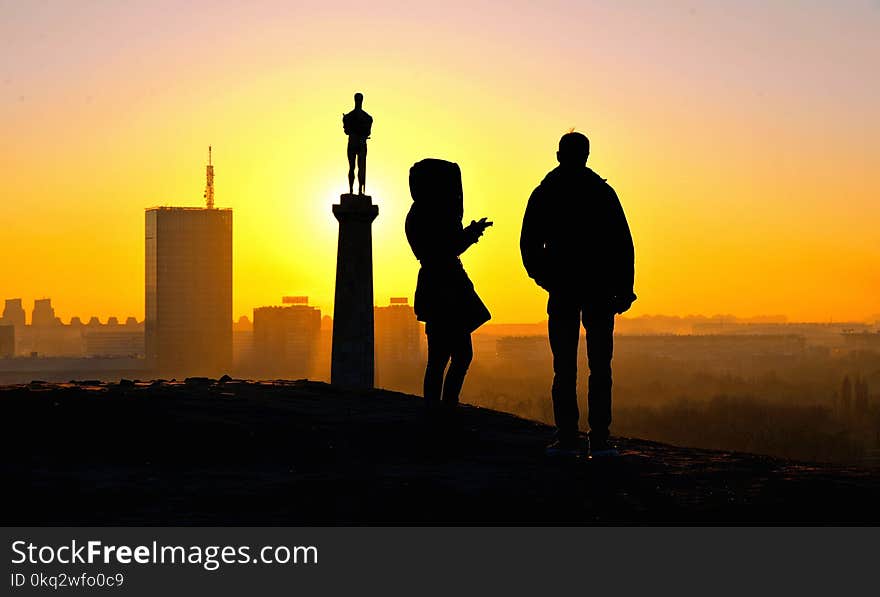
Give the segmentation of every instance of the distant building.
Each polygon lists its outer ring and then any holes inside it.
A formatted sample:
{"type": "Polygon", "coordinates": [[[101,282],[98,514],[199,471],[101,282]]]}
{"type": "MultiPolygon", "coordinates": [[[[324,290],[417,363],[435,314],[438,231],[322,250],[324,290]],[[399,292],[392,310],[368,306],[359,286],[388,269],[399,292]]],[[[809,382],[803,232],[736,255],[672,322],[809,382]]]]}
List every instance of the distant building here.
{"type": "Polygon", "coordinates": [[[12,358],[15,354],[15,326],[10,324],[0,323],[0,358],[12,358]]]}
{"type": "Polygon", "coordinates": [[[247,371],[252,368],[253,356],[253,324],[247,316],[241,316],[237,321],[233,323],[233,365],[236,375],[247,375],[247,371]]]}
{"type": "Polygon", "coordinates": [[[496,357],[500,363],[515,367],[544,365],[551,362],[551,354],[549,341],[546,335],[538,336],[507,336],[498,338],[496,342],[496,357]]]}
{"type": "Polygon", "coordinates": [[[329,383],[330,379],[332,348],[333,320],[330,315],[323,315],[321,322],[321,327],[319,343],[317,354],[315,371],[313,377],[315,380],[324,381],[329,383]]]}
{"type": "Polygon", "coordinates": [[[35,355],[39,357],[61,357],[74,358],[103,356],[144,358],[144,325],[133,317],[128,317],[123,325],[115,317],[110,317],[105,325],[94,315],[85,325],[80,317],[71,317],[69,324],[64,324],[56,315],[49,298],[34,301],[33,320],[36,324],[26,325],[21,299],[7,299],[0,323],[15,326],[14,338],[15,342],[14,355],[35,355]]]}
{"type": "Polygon", "coordinates": [[[17,349],[17,354],[36,354],[40,356],[82,356],[82,340],[79,330],[70,326],[65,326],[55,314],[50,298],[35,299],[32,313],[31,324],[19,330],[16,335],[17,349]]]}
{"type": "MultiPolygon", "coordinates": [[[[143,358],[145,353],[144,324],[136,321],[134,317],[129,317],[124,325],[120,325],[115,317],[111,317],[106,325],[97,325],[79,326],[83,341],[83,351],[85,356],[94,357],[128,357],[143,358]]],[[[74,327],[73,319],[70,327],[74,327]]]]}
{"type": "Polygon", "coordinates": [[[693,335],[740,336],[790,336],[795,335],[802,336],[808,342],[812,344],[821,344],[831,346],[843,346],[845,334],[855,334],[870,331],[870,325],[860,322],[820,323],[816,322],[786,323],[733,323],[714,322],[693,324],[693,335]]]}
{"type": "Polygon", "coordinates": [[[388,306],[374,308],[376,375],[376,384],[385,388],[400,387],[400,378],[410,378],[412,370],[418,371],[424,360],[422,341],[423,334],[422,325],[417,319],[413,309],[406,297],[391,297],[388,306]]]}
{"type": "Polygon", "coordinates": [[[861,332],[847,332],[842,334],[844,347],[851,350],[866,350],[880,352],[880,332],[859,331],[861,332]]]}
{"type": "Polygon", "coordinates": [[[228,372],[232,363],[232,210],[226,209],[160,207],[146,210],[145,219],[146,278],[145,283],[145,351],[148,364],[156,374],[164,376],[218,376],[228,372]]]}
{"type": "Polygon", "coordinates": [[[698,367],[702,373],[716,373],[744,375],[785,369],[800,361],[809,353],[806,338],[795,334],[779,334],[757,335],[748,334],[704,335],[667,335],[621,336],[615,338],[615,360],[622,365],[629,359],[651,359],[667,365],[674,363],[684,363],[691,367],[698,367]]]}
{"type": "Polygon", "coordinates": [[[301,300],[284,300],[289,306],[270,306],[255,308],[253,312],[253,370],[259,377],[296,379],[312,377],[314,373],[321,335],[321,311],[315,307],[309,306],[307,297],[297,297],[301,300]]]}
{"type": "Polygon", "coordinates": [[[38,299],[34,301],[34,308],[32,312],[31,325],[35,327],[49,327],[55,325],[57,321],[53,307],[52,307],[50,298],[45,298],[43,299],[38,299]]]}
{"type": "Polygon", "coordinates": [[[3,313],[0,322],[10,325],[21,327],[25,326],[26,320],[26,314],[22,304],[22,298],[14,298],[12,299],[6,299],[3,313]]]}

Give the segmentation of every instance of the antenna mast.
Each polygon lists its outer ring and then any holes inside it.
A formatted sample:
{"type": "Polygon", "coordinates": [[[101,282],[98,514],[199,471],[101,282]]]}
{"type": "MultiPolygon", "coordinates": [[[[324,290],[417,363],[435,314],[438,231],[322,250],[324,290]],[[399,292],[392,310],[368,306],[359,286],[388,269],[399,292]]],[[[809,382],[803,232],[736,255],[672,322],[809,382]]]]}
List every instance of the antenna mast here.
{"type": "Polygon", "coordinates": [[[209,145],[208,158],[208,163],[206,169],[206,187],[204,195],[207,209],[214,209],[214,169],[212,163],[212,149],[209,145]]]}

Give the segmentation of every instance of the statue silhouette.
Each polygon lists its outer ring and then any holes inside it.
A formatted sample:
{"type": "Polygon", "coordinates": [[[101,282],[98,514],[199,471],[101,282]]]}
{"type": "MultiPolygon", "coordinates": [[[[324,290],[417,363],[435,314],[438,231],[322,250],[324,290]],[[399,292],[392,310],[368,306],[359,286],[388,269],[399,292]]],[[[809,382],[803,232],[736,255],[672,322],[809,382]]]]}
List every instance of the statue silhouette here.
{"type": "Polygon", "coordinates": [[[349,168],[348,175],[349,193],[353,195],[355,161],[357,161],[359,188],[359,194],[363,195],[365,191],[367,147],[367,140],[370,136],[373,119],[362,107],[363,101],[363,95],[359,92],[354,95],[355,107],[352,111],[343,115],[343,129],[348,138],[347,153],[349,168]]]}
{"type": "Polygon", "coordinates": [[[633,291],[634,269],[634,250],[631,234],[620,202],[613,188],[586,165],[589,154],[589,140],[583,134],[571,132],[561,137],[557,154],[559,166],[548,174],[530,196],[524,217],[520,242],[522,259],[529,276],[548,292],[548,330],[553,359],[554,377],[551,391],[558,439],[546,449],[548,454],[575,454],[581,451],[578,445],[578,411],[576,388],[579,328],[582,321],[586,331],[588,364],[590,372],[588,393],[590,454],[595,457],[616,454],[608,442],[611,417],[612,360],[614,316],[629,309],[636,297],[633,291]]]}
{"type": "Polygon", "coordinates": [[[407,239],[415,256],[421,263],[414,300],[414,308],[417,318],[424,322],[428,345],[428,355],[424,381],[424,395],[429,412],[451,413],[457,404],[465,376],[473,356],[471,333],[492,317],[477,294],[458,257],[479,239],[487,227],[493,225],[484,218],[462,227],[463,197],[460,168],[456,163],[435,159],[424,159],[410,169],[409,182],[413,202],[406,219],[405,228],[407,239]]]}

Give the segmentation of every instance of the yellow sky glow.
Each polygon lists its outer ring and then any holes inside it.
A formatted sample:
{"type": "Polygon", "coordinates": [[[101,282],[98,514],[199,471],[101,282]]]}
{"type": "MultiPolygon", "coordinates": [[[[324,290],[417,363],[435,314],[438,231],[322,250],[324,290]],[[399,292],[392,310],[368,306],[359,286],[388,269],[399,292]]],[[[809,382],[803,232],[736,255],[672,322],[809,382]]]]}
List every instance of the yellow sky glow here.
{"type": "Polygon", "coordinates": [[[880,312],[878,161],[878,63],[877,11],[854,2],[866,13],[828,32],[806,16],[749,4],[739,20],[709,4],[695,14],[638,9],[559,3],[556,11],[527,4],[514,14],[493,4],[451,3],[448,14],[430,17],[428,8],[378,2],[365,24],[354,24],[343,8],[268,3],[256,13],[226,4],[203,17],[196,6],[171,23],[159,8],[88,5],[88,9],[60,15],[18,9],[0,32],[0,53],[21,58],[0,72],[0,218],[4,236],[0,297],[52,298],[59,316],[143,316],[143,209],[152,205],[201,205],[207,144],[214,145],[217,205],[234,209],[234,315],[277,302],[283,294],[303,294],[331,314],[337,227],[329,208],[346,186],[345,140],[340,119],[358,89],[375,121],[369,152],[368,189],[381,211],[374,225],[375,297],[381,305],[391,296],[412,296],[417,269],[402,232],[410,202],[406,177],[413,162],[429,156],[455,160],[462,166],[466,219],[487,216],[496,223],[463,260],[496,322],[537,321],[544,317],[544,294],[525,276],[518,254],[519,226],[528,194],[554,164],[555,142],[572,125],[590,136],[594,150],[589,163],[618,190],[637,245],[636,303],[631,314],[785,314],[796,320],[863,319],[880,312]]]}

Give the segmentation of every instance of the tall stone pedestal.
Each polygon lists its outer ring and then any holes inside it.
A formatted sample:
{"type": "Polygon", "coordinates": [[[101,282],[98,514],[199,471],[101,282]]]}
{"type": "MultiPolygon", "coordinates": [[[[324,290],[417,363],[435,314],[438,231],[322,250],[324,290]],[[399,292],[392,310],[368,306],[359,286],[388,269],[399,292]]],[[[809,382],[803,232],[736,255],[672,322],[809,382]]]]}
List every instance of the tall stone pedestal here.
{"type": "Polygon", "coordinates": [[[370,196],[362,195],[342,194],[339,203],[332,206],[332,211],[339,223],[339,230],[333,327],[331,371],[331,384],[362,389],[372,388],[374,384],[374,330],[372,248],[371,225],[378,214],[378,206],[372,204],[370,196]]]}

